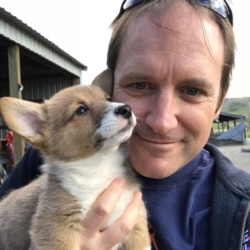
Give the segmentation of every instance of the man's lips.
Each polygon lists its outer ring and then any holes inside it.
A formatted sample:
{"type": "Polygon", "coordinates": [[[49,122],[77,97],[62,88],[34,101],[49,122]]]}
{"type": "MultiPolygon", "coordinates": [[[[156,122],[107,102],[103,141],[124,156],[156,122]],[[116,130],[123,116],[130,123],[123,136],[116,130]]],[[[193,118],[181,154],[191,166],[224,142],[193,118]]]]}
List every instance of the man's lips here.
{"type": "Polygon", "coordinates": [[[141,140],[145,142],[150,144],[161,145],[171,145],[178,142],[178,140],[164,139],[159,139],[155,138],[157,139],[148,138],[145,136],[140,135],[139,133],[135,132],[134,135],[138,137],[141,140]]]}

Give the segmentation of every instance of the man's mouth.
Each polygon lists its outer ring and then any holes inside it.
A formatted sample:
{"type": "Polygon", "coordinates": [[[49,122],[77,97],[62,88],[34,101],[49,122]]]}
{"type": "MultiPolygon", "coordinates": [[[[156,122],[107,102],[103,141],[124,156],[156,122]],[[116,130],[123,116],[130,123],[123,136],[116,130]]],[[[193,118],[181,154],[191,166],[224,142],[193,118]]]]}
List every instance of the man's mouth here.
{"type": "Polygon", "coordinates": [[[164,139],[150,138],[146,136],[144,136],[136,132],[134,134],[142,140],[148,143],[159,145],[168,145],[173,144],[178,142],[178,140],[168,139],[164,139]]]}

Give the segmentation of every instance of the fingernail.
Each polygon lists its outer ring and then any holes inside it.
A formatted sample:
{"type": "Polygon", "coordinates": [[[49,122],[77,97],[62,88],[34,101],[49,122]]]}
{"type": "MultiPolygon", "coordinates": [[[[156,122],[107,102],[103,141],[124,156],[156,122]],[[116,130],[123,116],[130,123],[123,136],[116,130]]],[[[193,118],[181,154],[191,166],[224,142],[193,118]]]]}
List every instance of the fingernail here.
{"type": "Polygon", "coordinates": [[[117,178],[116,181],[121,187],[124,187],[126,183],[124,179],[122,178],[117,178]]]}

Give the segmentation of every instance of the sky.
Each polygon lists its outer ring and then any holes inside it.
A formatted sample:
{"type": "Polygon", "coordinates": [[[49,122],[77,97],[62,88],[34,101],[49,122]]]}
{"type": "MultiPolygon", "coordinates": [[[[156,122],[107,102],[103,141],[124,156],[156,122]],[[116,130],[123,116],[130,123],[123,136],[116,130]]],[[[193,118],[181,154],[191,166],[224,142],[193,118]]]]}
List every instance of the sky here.
{"type": "MultiPolygon", "coordinates": [[[[83,64],[87,66],[88,70],[82,72],[82,84],[90,84],[96,75],[106,68],[106,57],[109,41],[111,34],[110,24],[119,11],[122,0],[61,0],[45,0],[41,1],[27,0],[0,0],[0,6],[25,23],[83,64]]],[[[232,0],[231,6],[234,14],[234,28],[237,46],[235,67],[233,71],[233,76],[227,98],[250,97],[250,35],[248,34],[249,26],[249,20],[250,0],[232,0]]]]}

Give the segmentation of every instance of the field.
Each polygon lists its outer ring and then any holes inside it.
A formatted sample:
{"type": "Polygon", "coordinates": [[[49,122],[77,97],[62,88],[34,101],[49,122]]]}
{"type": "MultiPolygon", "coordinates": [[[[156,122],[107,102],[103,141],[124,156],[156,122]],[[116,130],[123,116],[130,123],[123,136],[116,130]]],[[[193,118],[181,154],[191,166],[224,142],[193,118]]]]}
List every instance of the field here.
{"type": "Polygon", "coordinates": [[[250,103],[250,97],[245,97],[243,98],[229,98],[225,99],[222,109],[222,112],[230,113],[232,114],[241,115],[245,116],[248,121],[249,121],[250,103]]]}

